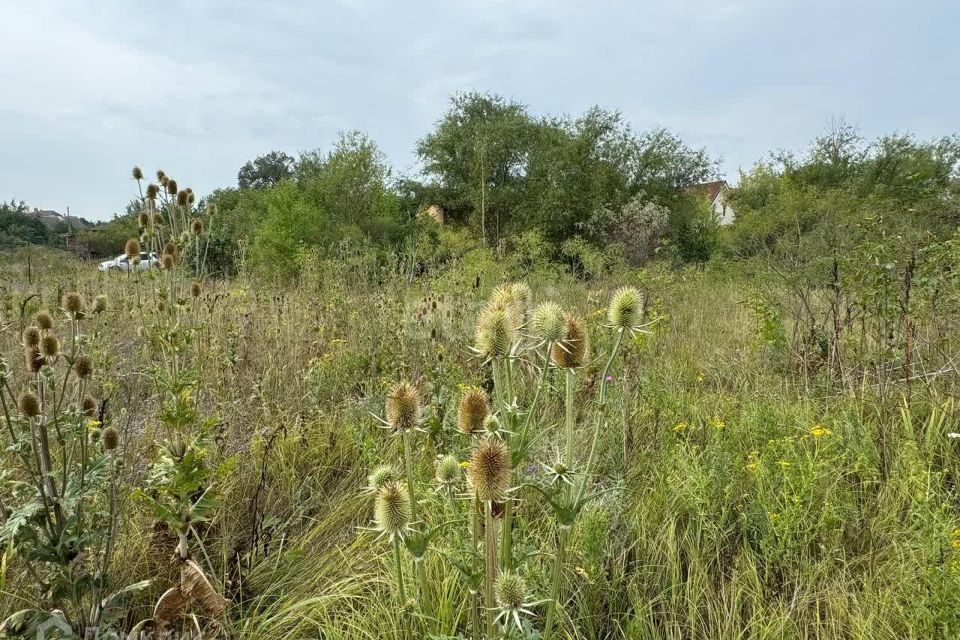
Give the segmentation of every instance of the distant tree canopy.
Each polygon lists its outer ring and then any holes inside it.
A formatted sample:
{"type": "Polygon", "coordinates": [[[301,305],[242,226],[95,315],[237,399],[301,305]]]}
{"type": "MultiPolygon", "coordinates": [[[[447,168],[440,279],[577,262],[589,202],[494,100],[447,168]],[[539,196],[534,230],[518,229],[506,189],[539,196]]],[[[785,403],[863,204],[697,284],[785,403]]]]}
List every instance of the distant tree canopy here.
{"type": "Polygon", "coordinates": [[[291,177],[294,159],[282,151],[273,151],[245,163],[238,173],[238,184],[241,189],[259,189],[272,186],[287,178],[291,177]]]}
{"type": "Polygon", "coordinates": [[[49,242],[51,234],[46,225],[38,218],[28,215],[29,208],[25,202],[11,199],[10,203],[0,203],[0,246],[18,246],[26,244],[45,244],[49,242]]]}

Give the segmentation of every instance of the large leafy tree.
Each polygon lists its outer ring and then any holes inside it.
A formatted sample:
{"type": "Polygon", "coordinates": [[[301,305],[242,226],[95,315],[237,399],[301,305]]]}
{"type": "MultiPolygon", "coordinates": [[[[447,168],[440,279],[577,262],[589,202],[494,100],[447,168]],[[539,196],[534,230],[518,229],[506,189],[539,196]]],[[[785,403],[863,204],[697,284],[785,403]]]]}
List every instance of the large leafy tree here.
{"type": "Polygon", "coordinates": [[[238,173],[238,184],[241,189],[258,189],[272,186],[287,178],[291,177],[294,161],[292,157],[281,151],[271,151],[270,153],[260,156],[244,164],[238,173]]]}

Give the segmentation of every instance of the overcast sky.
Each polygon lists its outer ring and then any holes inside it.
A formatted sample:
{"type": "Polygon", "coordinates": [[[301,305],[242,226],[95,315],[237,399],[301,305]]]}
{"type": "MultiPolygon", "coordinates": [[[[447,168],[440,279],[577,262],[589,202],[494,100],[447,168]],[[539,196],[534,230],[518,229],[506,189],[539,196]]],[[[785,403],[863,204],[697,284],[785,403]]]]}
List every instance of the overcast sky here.
{"type": "Polygon", "coordinates": [[[578,114],[594,104],[620,110],[637,130],[663,125],[721,159],[728,180],[774,148],[802,148],[834,117],[842,116],[871,136],[899,129],[927,139],[960,131],[960,4],[956,0],[868,1],[818,0],[491,0],[189,1],[90,0],[74,3],[0,0],[0,197],[100,220],[123,208],[133,190],[129,169],[139,163],[149,175],[159,167],[199,193],[235,183],[237,169],[247,160],[275,148],[291,153],[330,145],[339,130],[363,129],[379,143],[398,173],[416,173],[415,143],[445,111],[450,93],[472,89],[494,92],[525,103],[534,114],[578,114]]]}

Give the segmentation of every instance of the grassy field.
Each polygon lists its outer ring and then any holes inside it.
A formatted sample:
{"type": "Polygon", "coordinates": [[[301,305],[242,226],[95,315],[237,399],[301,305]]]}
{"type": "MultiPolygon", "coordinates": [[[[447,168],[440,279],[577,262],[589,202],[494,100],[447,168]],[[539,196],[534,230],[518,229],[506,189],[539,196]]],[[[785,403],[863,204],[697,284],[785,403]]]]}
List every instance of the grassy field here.
{"type": "MultiPolygon", "coordinates": [[[[94,596],[136,584],[99,624],[125,630],[159,615],[158,598],[182,581],[187,557],[209,578],[210,593],[231,601],[220,611],[195,593],[169,617],[168,627],[241,638],[456,638],[545,636],[552,592],[556,591],[553,638],[804,638],[847,639],[953,638],[960,635],[960,511],[956,485],[960,468],[955,372],[956,332],[951,317],[916,317],[910,381],[901,380],[902,349],[880,351],[867,326],[848,335],[824,361],[797,357],[791,315],[764,312],[761,298],[792,305],[789,293],[776,279],[740,268],[623,272],[584,282],[551,268],[520,274],[481,249],[440,273],[412,279],[401,260],[372,270],[359,253],[320,263],[289,286],[275,289],[245,278],[192,284],[190,275],[101,273],[58,254],[34,256],[29,281],[21,254],[2,258],[0,284],[9,402],[43,381],[24,370],[22,332],[42,309],[51,311],[65,351],[74,330],[95,365],[90,381],[66,380],[66,405],[88,393],[107,406],[88,429],[118,430],[102,495],[89,497],[117,526],[86,540],[91,551],[37,560],[37,544],[18,538],[38,520],[35,512],[13,536],[10,517],[24,478],[9,448],[1,494],[6,504],[0,618],[25,609],[62,609],[73,625],[94,596]],[[532,291],[510,358],[475,354],[477,319],[497,285],[521,279],[532,291]],[[584,321],[591,346],[579,368],[543,367],[545,347],[536,336],[533,308],[551,300],[584,321]],[[512,447],[508,510],[499,498],[477,511],[478,446],[498,437],[512,447]],[[500,434],[469,437],[458,428],[460,395],[473,384],[490,394],[500,434]],[[374,516],[383,491],[368,491],[368,474],[380,464],[394,465],[398,490],[415,491],[412,527],[401,503],[388,518],[374,516]],[[645,294],[639,332],[608,327],[611,295],[624,284],[645,294]],[[411,381],[419,396],[418,427],[402,430],[383,404],[400,381],[411,381]],[[69,290],[82,293],[88,306],[104,294],[108,308],[75,321],[58,308],[69,290]],[[486,606],[490,552],[497,573],[523,577],[516,603],[502,580],[486,606]],[[100,592],[53,588],[57,579],[80,585],[89,573],[100,592]],[[196,508],[192,521],[156,506],[179,501],[196,508]],[[563,528],[564,507],[580,496],[590,498],[563,528]],[[452,455],[472,481],[436,462],[452,455]],[[197,481],[178,493],[172,478],[193,474],[197,481]],[[417,541],[431,531],[429,549],[415,562],[417,541]],[[568,462],[570,486],[557,474],[556,460],[568,462]],[[103,563],[103,538],[117,541],[103,563]],[[46,566],[60,578],[34,578],[46,566]],[[177,441],[196,454],[176,455],[177,441]],[[499,619],[488,627],[486,607],[499,619]]],[[[77,446],[66,444],[63,461],[64,488],[77,446]]]]}

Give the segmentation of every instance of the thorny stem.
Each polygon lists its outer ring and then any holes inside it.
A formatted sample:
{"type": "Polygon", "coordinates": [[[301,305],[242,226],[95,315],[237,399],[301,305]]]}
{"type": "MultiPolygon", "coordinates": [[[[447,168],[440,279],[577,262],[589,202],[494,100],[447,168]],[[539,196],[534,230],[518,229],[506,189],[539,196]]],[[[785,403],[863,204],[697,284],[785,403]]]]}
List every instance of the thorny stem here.
{"type": "Polygon", "coordinates": [[[494,523],[492,501],[485,501],[485,552],[486,560],[484,604],[486,616],[487,638],[491,639],[495,637],[493,584],[496,577],[496,559],[497,555],[496,548],[495,521],[494,523]]]}
{"type": "Polygon", "coordinates": [[[397,581],[401,604],[402,607],[406,605],[407,599],[405,589],[402,565],[402,560],[400,552],[400,542],[398,538],[394,538],[393,542],[394,560],[397,577],[397,581]]]}
{"type": "Polygon", "coordinates": [[[575,382],[575,368],[567,368],[565,372],[565,422],[566,448],[564,462],[569,472],[573,467],[574,414],[575,382]]]}

